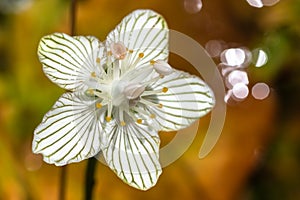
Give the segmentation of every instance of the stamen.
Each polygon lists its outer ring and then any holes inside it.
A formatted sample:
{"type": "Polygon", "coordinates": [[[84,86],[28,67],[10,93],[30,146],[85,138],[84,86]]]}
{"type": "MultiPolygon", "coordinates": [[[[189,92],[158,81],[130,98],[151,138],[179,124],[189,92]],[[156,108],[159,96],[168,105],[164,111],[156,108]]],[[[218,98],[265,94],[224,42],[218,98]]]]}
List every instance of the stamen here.
{"type": "Polygon", "coordinates": [[[142,103],[146,105],[156,107],[161,108],[164,106],[161,104],[156,104],[154,103],[141,98],[140,101],[140,103],[142,103]]]}
{"type": "Polygon", "coordinates": [[[153,61],[152,59],[150,62],[151,65],[154,65],[155,63],[154,59],[153,61]]]}
{"type": "Polygon", "coordinates": [[[124,111],[123,109],[119,109],[119,118],[121,126],[125,126],[126,124],[124,120],[124,115],[123,117],[124,111]]]}
{"type": "Polygon", "coordinates": [[[149,113],[142,109],[138,107],[133,107],[131,111],[131,112],[126,113],[135,121],[137,122],[135,123],[142,124],[144,120],[147,120],[147,118],[149,114],[149,113]],[[134,114],[133,112],[134,112],[138,113],[141,118],[137,118],[134,114]]]}
{"type": "Polygon", "coordinates": [[[94,90],[93,89],[89,89],[85,92],[87,92],[87,94],[92,95],[94,95],[94,90]]]}
{"type": "Polygon", "coordinates": [[[98,63],[99,64],[101,60],[100,59],[98,56],[96,59],[96,63],[98,63]]]}
{"type": "Polygon", "coordinates": [[[91,77],[96,78],[96,72],[92,72],[91,75],[91,77]]]}
{"type": "MultiPolygon", "coordinates": [[[[141,114],[145,115],[146,117],[149,113],[142,109],[136,106],[137,107],[133,107],[133,110],[138,113],[141,114]]],[[[137,120],[137,119],[136,118],[136,120],[137,120]]]]}
{"type": "MultiPolygon", "coordinates": [[[[130,111],[126,113],[135,121],[139,120],[138,119],[133,113],[134,112],[130,111]]],[[[135,111],[135,110],[134,109],[134,111],[135,111]]],[[[136,110],[136,112],[137,112],[137,111],[136,110]]]]}
{"type": "Polygon", "coordinates": [[[110,45],[112,54],[113,54],[115,58],[121,60],[125,58],[127,53],[127,50],[125,46],[122,42],[116,42],[118,43],[113,43],[110,45]]]}
{"type": "Polygon", "coordinates": [[[139,124],[142,124],[143,119],[142,121],[142,119],[138,119],[135,121],[139,124]]]}
{"type": "Polygon", "coordinates": [[[125,126],[127,124],[123,121],[120,122],[121,126],[125,126]]]}
{"type": "Polygon", "coordinates": [[[127,69],[131,67],[130,66],[129,62],[131,58],[133,51],[134,50],[128,50],[127,48],[127,50],[129,54],[129,55],[126,56],[125,59],[121,60],[120,65],[121,72],[121,76],[129,70],[127,69]]]}
{"type": "Polygon", "coordinates": [[[108,114],[106,118],[106,120],[108,123],[111,119],[112,109],[113,108],[112,101],[109,101],[108,104],[108,114]]]}
{"type": "Polygon", "coordinates": [[[114,80],[118,79],[120,75],[119,62],[117,61],[118,62],[114,62],[113,69],[113,76],[114,80]]]}
{"type": "Polygon", "coordinates": [[[142,95],[140,96],[147,96],[161,93],[161,92],[165,93],[169,90],[167,89],[169,88],[165,87],[164,88],[156,90],[148,91],[144,91],[142,95]]]}
{"type": "Polygon", "coordinates": [[[110,122],[112,118],[110,116],[106,116],[106,118],[105,118],[107,122],[110,122]]]}
{"type": "Polygon", "coordinates": [[[143,58],[144,57],[144,53],[139,53],[139,58],[143,58]]]}
{"type": "Polygon", "coordinates": [[[102,104],[98,102],[97,104],[96,102],[96,107],[97,109],[101,109],[103,105],[102,104]]]}
{"type": "Polygon", "coordinates": [[[156,116],[155,114],[150,114],[150,118],[154,119],[156,116]]]}
{"type": "Polygon", "coordinates": [[[144,57],[144,53],[139,53],[138,57],[136,59],[133,63],[133,65],[132,63],[129,69],[131,69],[135,68],[139,61],[144,57]]]}
{"type": "Polygon", "coordinates": [[[168,88],[166,87],[165,86],[162,90],[163,94],[164,93],[168,92],[168,88]]]}
{"type": "Polygon", "coordinates": [[[107,77],[110,77],[111,79],[112,75],[112,70],[113,72],[112,67],[112,60],[111,55],[112,55],[111,51],[108,51],[107,53],[107,57],[106,64],[107,68],[106,71],[107,77]]]}
{"type": "Polygon", "coordinates": [[[165,76],[171,74],[173,71],[172,67],[166,62],[162,60],[157,60],[159,61],[155,61],[155,64],[154,62],[153,66],[156,72],[160,74],[160,75],[164,75],[165,76]]]}

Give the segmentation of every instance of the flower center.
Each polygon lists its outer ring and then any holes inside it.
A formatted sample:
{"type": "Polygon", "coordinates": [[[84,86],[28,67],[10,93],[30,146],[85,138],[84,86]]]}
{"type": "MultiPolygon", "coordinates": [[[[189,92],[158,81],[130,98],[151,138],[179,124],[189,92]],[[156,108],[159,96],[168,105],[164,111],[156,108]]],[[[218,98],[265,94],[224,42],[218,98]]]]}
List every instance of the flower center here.
{"type": "Polygon", "coordinates": [[[101,63],[102,59],[98,58],[96,60],[97,65],[95,71],[91,72],[89,85],[93,86],[85,92],[90,96],[95,96],[99,98],[95,104],[95,109],[106,109],[102,111],[107,113],[105,119],[108,123],[114,117],[121,126],[126,126],[126,121],[124,115],[128,116],[139,124],[142,124],[144,120],[155,118],[154,113],[147,113],[144,108],[145,107],[154,106],[161,109],[164,105],[144,99],[144,97],[151,95],[155,95],[168,92],[168,88],[164,87],[154,90],[150,86],[162,78],[172,73],[173,69],[164,61],[159,60],[157,61],[151,60],[148,65],[141,66],[140,62],[145,56],[143,52],[136,53],[136,59],[133,55],[134,51],[126,48],[122,42],[117,42],[110,45],[111,51],[108,52],[106,63],[101,63]]]}

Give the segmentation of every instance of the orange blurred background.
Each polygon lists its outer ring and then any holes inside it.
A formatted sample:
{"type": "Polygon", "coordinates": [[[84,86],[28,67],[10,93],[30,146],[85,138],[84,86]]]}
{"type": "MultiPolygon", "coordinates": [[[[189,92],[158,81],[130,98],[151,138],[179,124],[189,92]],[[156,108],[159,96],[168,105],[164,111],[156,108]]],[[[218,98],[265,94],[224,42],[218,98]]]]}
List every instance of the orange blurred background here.
{"type": "MultiPolygon", "coordinates": [[[[300,0],[284,0],[273,6],[259,9],[250,6],[246,1],[203,0],[203,6],[200,12],[192,14],[184,9],[184,0],[146,0],[142,1],[130,0],[79,0],[77,5],[76,35],[93,35],[103,40],[106,36],[121,20],[125,16],[134,10],[143,8],[152,9],[163,15],[168,22],[169,28],[183,33],[198,41],[203,47],[208,40],[219,39],[252,49],[260,47],[266,49],[269,57],[268,63],[261,68],[249,67],[248,72],[251,86],[262,80],[272,88],[269,97],[260,101],[250,96],[244,101],[228,106],[225,126],[219,141],[211,153],[203,159],[198,159],[198,152],[209,124],[210,115],[201,119],[197,137],[187,152],[173,164],[165,168],[156,186],[148,191],[144,192],[131,188],[125,184],[107,167],[97,163],[94,199],[115,200],[136,200],[165,199],[180,200],[184,199],[195,200],[252,200],[256,199],[273,200],[280,199],[291,200],[300,199],[300,97],[300,0]]],[[[18,7],[10,7],[0,6],[0,171],[0,200],[29,200],[34,199],[43,200],[58,199],[59,181],[61,168],[44,163],[41,156],[32,154],[31,143],[34,129],[56,100],[64,91],[49,81],[44,75],[36,53],[38,42],[42,36],[55,32],[70,33],[70,0],[18,0],[18,7]]],[[[66,198],[72,200],[83,199],[86,161],[76,164],[70,164],[67,168],[67,177],[66,198]]],[[[189,64],[171,55],[170,62],[173,67],[194,73],[194,69],[189,64]]],[[[168,143],[176,133],[160,133],[163,145],[168,143]]]]}

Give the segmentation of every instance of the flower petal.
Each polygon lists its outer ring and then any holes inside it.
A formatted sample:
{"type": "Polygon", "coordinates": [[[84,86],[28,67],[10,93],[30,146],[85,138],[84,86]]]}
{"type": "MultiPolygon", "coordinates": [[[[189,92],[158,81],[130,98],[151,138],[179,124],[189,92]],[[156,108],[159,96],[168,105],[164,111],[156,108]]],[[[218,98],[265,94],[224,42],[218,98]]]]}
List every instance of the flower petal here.
{"type": "Polygon", "coordinates": [[[156,117],[153,120],[155,126],[159,125],[160,129],[164,131],[178,130],[186,127],[207,113],[213,108],[215,100],[213,93],[206,83],[203,82],[200,78],[175,69],[173,73],[159,80],[151,86],[152,90],[160,90],[167,89],[167,92],[143,97],[146,100],[162,106],[157,107],[155,106],[147,106],[143,108],[154,116],[156,117]]]}
{"type": "Polygon", "coordinates": [[[132,64],[140,57],[141,60],[138,64],[138,66],[143,66],[144,64],[148,64],[152,60],[163,60],[167,61],[168,57],[168,42],[169,38],[167,24],[163,17],[157,13],[151,10],[136,10],[124,18],[118,26],[107,36],[106,45],[109,48],[111,43],[122,42],[129,50],[133,50],[133,52],[128,54],[130,55],[129,63],[132,64]],[[144,53],[142,57],[140,53],[144,53]]]}
{"type": "Polygon", "coordinates": [[[32,147],[33,153],[43,153],[44,161],[59,166],[74,162],[78,162],[82,160],[96,155],[100,150],[100,140],[101,126],[99,118],[100,118],[100,110],[96,111],[95,100],[94,100],[83,95],[72,93],[64,93],[58,100],[53,107],[44,117],[41,123],[34,131],[34,137],[32,147]]]}
{"type": "Polygon", "coordinates": [[[104,53],[104,48],[101,43],[97,38],[90,36],[80,36],[72,37],[66,34],[62,33],[55,33],[50,35],[43,37],[40,42],[38,48],[38,55],[40,60],[43,65],[43,69],[48,78],[55,83],[61,87],[68,90],[80,90],[87,89],[86,83],[89,79],[92,72],[95,72],[97,64],[100,65],[97,62],[101,61],[104,53]]]}
{"type": "Polygon", "coordinates": [[[161,167],[158,160],[159,158],[159,147],[160,141],[157,132],[144,125],[138,125],[133,122],[129,123],[125,126],[118,125],[113,121],[106,126],[103,142],[106,144],[102,150],[103,151],[103,155],[108,165],[123,181],[131,186],[141,190],[147,190],[155,185],[162,171],[161,167]]]}

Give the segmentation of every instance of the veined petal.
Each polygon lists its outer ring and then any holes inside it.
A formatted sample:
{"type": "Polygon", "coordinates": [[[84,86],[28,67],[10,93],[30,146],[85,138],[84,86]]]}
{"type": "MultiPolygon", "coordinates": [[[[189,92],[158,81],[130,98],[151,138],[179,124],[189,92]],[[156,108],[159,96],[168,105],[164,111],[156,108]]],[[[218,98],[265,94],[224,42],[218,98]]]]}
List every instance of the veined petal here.
{"type": "Polygon", "coordinates": [[[48,113],[44,117],[41,123],[35,130],[32,147],[33,152],[42,154],[45,162],[59,166],[74,162],[78,162],[82,160],[96,155],[100,150],[100,136],[102,128],[99,119],[102,112],[95,107],[95,100],[87,97],[86,96],[73,93],[66,93],[61,96],[48,113]]]}
{"type": "Polygon", "coordinates": [[[119,125],[114,122],[109,123],[105,129],[104,139],[103,140],[105,144],[103,150],[103,155],[108,165],[123,181],[131,186],[141,190],[147,190],[155,185],[162,171],[159,161],[159,149],[160,141],[157,132],[144,125],[139,125],[133,122],[127,122],[126,126],[119,125]]]}
{"type": "Polygon", "coordinates": [[[163,17],[157,13],[151,10],[136,10],[124,18],[118,26],[107,36],[106,45],[108,47],[115,42],[121,42],[130,50],[134,51],[128,55],[131,58],[128,60],[129,64],[133,64],[138,59],[142,60],[138,64],[138,66],[142,66],[147,63],[148,65],[151,60],[163,60],[167,61],[168,57],[168,44],[169,36],[168,31],[167,24],[163,17]],[[142,57],[140,53],[144,53],[142,57]]]}
{"type": "Polygon", "coordinates": [[[213,107],[215,102],[214,95],[212,91],[205,82],[203,82],[200,78],[175,69],[173,73],[159,80],[150,87],[154,90],[159,90],[163,88],[167,88],[167,92],[143,97],[146,100],[154,103],[162,106],[157,107],[155,106],[145,106],[144,108],[147,112],[151,113],[156,117],[152,120],[162,128],[160,130],[166,131],[177,130],[184,128],[188,126],[202,116],[208,113],[213,107]]]}
{"type": "Polygon", "coordinates": [[[98,39],[92,36],[78,36],[72,37],[66,34],[62,33],[55,33],[50,35],[43,37],[40,42],[38,48],[38,55],[40,60],[43,65],[44,72],[50,80],[65,89],[74,91],[75,90],[82,90],[87,89],[87,83],[91,76],[92,72],[99,73],[99,62],[102,62],[104,52],[104,48],[101,43],[98,39]]]}

